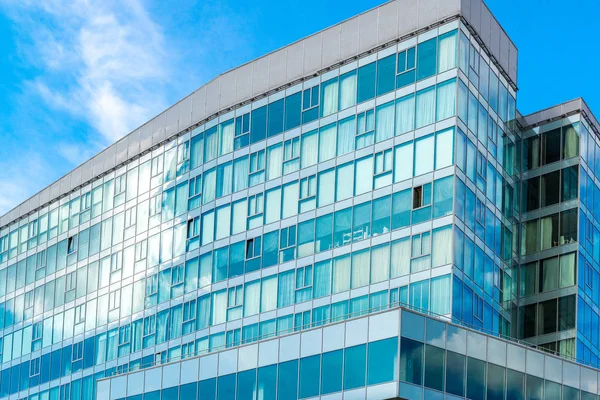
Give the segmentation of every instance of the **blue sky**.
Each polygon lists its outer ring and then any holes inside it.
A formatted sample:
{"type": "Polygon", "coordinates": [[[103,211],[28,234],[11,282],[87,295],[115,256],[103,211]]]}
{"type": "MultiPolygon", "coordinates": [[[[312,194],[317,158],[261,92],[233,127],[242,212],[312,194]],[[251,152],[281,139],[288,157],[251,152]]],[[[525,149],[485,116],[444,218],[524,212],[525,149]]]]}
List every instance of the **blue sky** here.
{"type": "MultiPolygon", "coordinates": [[[[175,2],[150,0],[0,0],[0,132],[0,214],[4,213],[220,73],[379,4],[383,0],[289,0],[285,1],[181,0],[175,2]]],[[[595,0],[487,0],[488,5],[519,49],[519,81],[518,108],[524,114],[581,96],[600,115],[599,83],[594,71],[599,55],[591,53],[595,22],[600,6],[595,0]]]]}

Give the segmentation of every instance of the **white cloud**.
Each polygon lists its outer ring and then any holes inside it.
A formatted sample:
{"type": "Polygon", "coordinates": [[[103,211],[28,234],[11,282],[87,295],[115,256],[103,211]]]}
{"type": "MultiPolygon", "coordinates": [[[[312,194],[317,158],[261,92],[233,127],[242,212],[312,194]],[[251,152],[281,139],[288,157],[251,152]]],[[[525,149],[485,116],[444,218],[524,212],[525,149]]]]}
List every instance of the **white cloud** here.
{"type": "Polygon", "coordinates": [[[114,142],[159,112],[166,104],[165,84],[169,75],[168,61],[165,51],[163,31],[152,20],[140,0],[134,0],[93,2],[86,0],[58,0],[32,1],[0,0],[11,6],[13,18],[26,26],[32,36],[32,48],[27,48],[26,54],[35,61],[44,72],[27,86],[34,88],[50,107],[67,111],[84,121],[101,134],[105,145],[114,142]]]}

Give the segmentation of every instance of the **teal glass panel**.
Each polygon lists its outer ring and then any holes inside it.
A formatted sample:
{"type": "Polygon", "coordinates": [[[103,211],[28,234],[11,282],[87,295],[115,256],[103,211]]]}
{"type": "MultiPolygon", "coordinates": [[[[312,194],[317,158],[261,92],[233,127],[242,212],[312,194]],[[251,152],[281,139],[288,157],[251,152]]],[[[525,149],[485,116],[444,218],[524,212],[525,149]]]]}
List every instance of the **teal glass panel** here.
{"type": "Polygon", "coordinates": [[[250,143],[255,143],[262,140],[266,139],[267,123],[267,105],[252,111],[251,116],[251,124],[250,139],[250,143]]]}
{"type": "Polygon", "coordinates": [[[342,389],[342,379],[343,357],[343,350],[338,350],[332,352],[324,353],[322,357],[321,390],[321,394],[326,394],[341,391],[342,389]]]}
{"type": "Polygon", "coordinates": [[[235,400],[236,390],[236,373],[218,377],[218,392],[217,396],[219,400],[235,400]]]}
{"type": "Polygon", "coordinates": [[[459,396],[464,396],[465,390],[465,356],[463,355],[449,351],[447,352],[446,371],[446,392],[459,396]]]}
{"type": "Polygon", "coordinates": [[[198,399],[205,400],[216,400],[216,378],[210,378],[212,379],[203,380],[198,383],[198,399]]]}
{"type": "Polygon", "coordinates": [[[286,362],[279,364],[278,385],[278,399],[285,399],[296,400],[298,397],[297,393],[298,381],[298,360],[294,360],[286,362]]]}
{"type": "Polygon", "coordinates": [[[299,398],[306,398],[320,395],[319,394],[320,382],[320,369],[321,355],[315,355],[313,356],[300,359],[300,375],[299,398]]]}
{"type": "Polygon", "coordinates": [[[368,362],[367,367],[368,385],[373,385],[385,382],[396,380],[398,376],[398,364],[397,360],[398,354],[398,337],[394,337],[388,339],[372,342],[368,344],[368,362]]]}
{"type": "Polygon", "coordinates": [[[524,400],[524,374],[507,368],[506,378],[507,382],[506,388],[506,396],[507,400],[524,400]]]}
{"type": "Polygon", "coordinates": [[[344,390],[348,390],[365,386],[366,370],[366,345],[361,345],[350,347],[345,349],[344,368],[344,390]]]}
{"type": "Polygon", "coordinates": [[[434,38],[419,44],[417,50],[417,80],[421,80],[434,75],[436,72],[436,58],[437,42],[437,38],[434,38]]]}
{"type": "Polygon", "coordinates": [[[284,99],[268,104],[268,138],[273,136],[282,133],[284,128],[284,99]]]}
{"type": "Polygon", "coordinates": [[[375,97],[376,66],[376,62],[374,62],[361,67],[358,70],[358,90],[357,103],[360,103],[375,97]]]}
{"type": "Polygon", "coordinates": [[[256,396],[256,388],[257,382],[255,369],[248,370],[238,373],[237,380],[237,400],[255,400],[256,396]]]}
{"type": "MultiPolygon", "coordinates": [[[[422,385],[423,381],[423,344],[414,340],[409,339],[402,336],[401,341],[400,368],[400,380],[406,382],[418,385],[422,385]]],[[[407,323],[402,320],[403,327],[407,323]]]]}
{"type": "Polygon", "coordinates": [[[377,84],[376,88],[377,96],[393,91],[395,87],[396,55],[395,54],[384,58],[377,61],[377,84]]]}
{"type": "Polygon", "coordinates": [[[258,369],[258,380],[257,389],[260,394],[260,398],[263,400],[276,400],[276,396],[277,392],[276,390],[277,380],[276,381],[277,373],[277,364],[264,367],[258,369]]]}
{"type": "Polygon", "coordinates": [[[425,375],[424,386],[441,391],[444,389],[444,370],[445,352],[443,349],[429,345],[425,345],[425,375]]]}
{"type": "Polygon", "coordinates": [[[198,384],[197,382],[194,382],[180,386],[180,397],[181,399],[192,400],[196,400],[197,398],[197,388],[198,384]]]}
{"type": "Polygon", "coordinates": [[[298,92],[285,98],[285,130],[289,130],[294,128],[300,126],[301,122],[301,112],[302,96],[302,92],[298,92]]]}
{"type": "Polygon", "coordinates": [[[467,397],[474,400],[485,400],[485,386],[486,366],[486,362],[469,357],[468,356],[467,365],[467,397]]]}

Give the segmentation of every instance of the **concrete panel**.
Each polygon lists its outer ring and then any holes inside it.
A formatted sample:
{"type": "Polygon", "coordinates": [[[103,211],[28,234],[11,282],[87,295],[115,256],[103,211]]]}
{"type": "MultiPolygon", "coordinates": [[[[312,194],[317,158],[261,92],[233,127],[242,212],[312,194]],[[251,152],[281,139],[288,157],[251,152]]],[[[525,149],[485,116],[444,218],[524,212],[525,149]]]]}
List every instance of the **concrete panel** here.
{"type": "MultiPolygon", "coordinates": [[[[329,29],[328,29],[322,33],[322,42],[321,46],[322,48],[321,65],[324,66],[331,65],[341,60],[340,53],[340,44],[341,26],[337,25],[329,29]]],[[[305,69],[308,68],[310,63],[305,59],[305,69]]],[[[305,58],[311,53],[305,52],[305,58]]]]}
{"type": "Polygon", "coordinates": [[[166,111],[156,116],[152,121],[152,144],[155,145],[163,141],[166,137],[166,111]]]}
{"type": "Polygon", "coordinates": [[[216,78],[209,82],[206,86],[206,116],[216,113],[219,109],[220,103],[219,97],[220,93],[220,78],[216,78]]]}
{"type": "Polygon", "coordinates": [[[343,59],[351,57],[356,55],[358,51],[359,33],[359,25],[358,18],[354,18],[345,22],[341,24],[340,47],[340,58],[343,59]]]}
{"type": "Polygon", "coordinates": [[[230,106],[235,103],[236,97],[236,77],[235,71],[231,71],[219,77],[219,82],[220,86],[219,91],[220,95],[219,102],[219,109],[225,108],[230,106]]]}
{"type": "Polygon", "coordinates": [[[236,96],[237,102],[241,102],[248,99],[252,96],[252,64],[249,63],[241,67],[236,70],[236,96]]]}
{"type": "Polygon", "coordinates": [[[128,152],[128,145],[127,141],[128,141],[127,137],[125,137],[115,144],[117,148],[116,153],[116,161],[117,165],[122,163],[126,161],[128,157],[127,158],[128,152]]]}
{"type": "Polygon", "coordinates": [[[33,210],[41,206],[43,204],[41,203],[40,202],[40,197],[39,193],[38,193],[31,197],[29,204],[30,208],[30,210],[33,210]]]}
{"type": "Polygon", "coordinates": [[[71,172],[70,187],[69,191],[70,190],[72,190],[79,186],[83,183],[81,174],[82,170],[81,166],[76,168],[71,172]]]}
{"type": "Polygon", "coordinates": [[[398,30],[398,2],[389,2],[378,9],[378,36],[377,41],[379,44],[383,44],[396,38],[398,30]]]}
{"type": "Polygon", "coordinates": [[[59,180],[60,184],[60,194],[63,194],[67,192],[71,189],[70,184],[70,176],[71,174],[70,173],[65,176],[64,176],[59,180]]]}
{"type": "MultiPolygon", "coordinates": [[[[302,75],[310,75],[321,69],[323,65],[322,65],[323,43],[322,45],[323,38],[323,34],[319,33],[308,38],[304,42],[303,63],[303,70],[302,75]]],[[[335,39],[337,45],[335,53],[338,53],[339,47],[339,40],[335,39]]]]}
{"type": "Polygon", "coordinates": [[[83,183],[90,181],[93,177],[93,160],[88,160],[88,161],[84,163],[81,167],[82,173],[81,178],[83,183]]]}
{"type": "Polygon", "coordinates": [[[408,33],[417,29],[418,23],[418,2],[411,0],[398,0],[398,36],[402,36],[408,33]]]}
{"type": "Polygon", "coordinates": [[[191,124],[191,113],[192,97],[188,96],[179,103],[178,129],[178,132],[188,128],[191,124]]]}
{"type": "Polygon", "coordinates": [[[508,73],[510,44],[509,38],[503,33],[500,38],[500,51],[498,57],[498,61],[503,69],[504,71],[508,73]]]}
{"type": "Polygon", "coordinates": [[[517,49],[512,42],[509,42],[509,62],[508,73],[511,79],[516,83],[518,82],[518,51],[517,49]]]}
{"type": "Polygon", "coordinates": [[[138,129],[126,137],[127,141],[128,154],[128,158],[130,158],[140,153],[140,130],[138,129]]]}
{"type": "Polygon", "coordinates": [[[50,195],[51,199],[54,199],[60,195],[60,181],[56,181],[58,182],[54,182],[50,187],[50,195]]]}
{"type": "Polygon", "coordinates": [[[39,196],[41,205],[49,202],[51,198],[50,197],[50,190],[47,186],[47,188],[45,188],[41,191],[39,196]]]}
{"type": "Polygon", "coordinates": [[[441,19],[458,14],[460,11],[460,0],[437,0],[438,19],[441,19]]]}
{"type": "Polygon", "coordinates": [[[269,88],[269,57],[265,56],[257,60],[253,63],[252,84],[253,98],[256,94],[266,92],[269,88]]]}
{"type": "Polygon", "coordinates": [[[179,103],[167,110],[166,115],[166,124],[165,131],[166,137],[169,137],[177,133],[178,133],[178,129],[179,123],[178,124],[179,114],[179,103]]]}
{"type": "Polygon", "coordinates": [[[277,87],[286,83],[286,77],[287,49],[285,48],[270,54],[269,59],[269,88],[277,87]]]}
{"type": "Polygon", "coordinates": [[[112,145],[113,146],[110,146],[103,152],[104,156],[104,167],[103,172],[111,169],[115,167],[116,165],[116,146],[112,145]]]}
{"type": "Polygon", "coordinates": [[[370,11],[359,16],[358,21],[359,19],[359,50],[358,48],[359,53],[370,49],[377,46],[378,32],[378,9],[374,9],[370,11]]]}
{"type": "Polygon", "coordinates": [[[488,8],[482,5],[481,10],[481,28],[479,32],[483,42],[488,49],[491,48],[490,31],[490,25],[492,18],[491,14],[488,8]]]}
{"type": "Polygon", "coordinates": [[[93,175],[96,176],[100,174],[104,171],[104,154],[103,152],[94,157],[93,162],[93,175]]]}
{"type": "Polygon", "coordinates": [[[206,96],[206,89],[204,86],[193,93],[192,98],[192,124],[194,124],[205,118],[206,114],[205,110],[206,96]]]}
{"type": "Polygon", "coordinates": [[[500,39],[501,29],[497,21],[492,17],[490,28],[490,50],[494,57],[498,58],[497,54],[499,53],[500,47],[500,39]]]}
{"type": "Polygon", "coordinates": [[[140,129],[140,151],[145,151],[152,147],[152,123],[151,121],[143,125],[140,129]]]}
{"type": "Polygon", "coordinates": [[[305,42],[301,41],[294,44],[287,49],[286,74],[286,81],[292,81],[299,78],[303,76],[304,69],[303,65],[304,59],[304,54],[305,42]]]}
{"type": "Polygon", "coordinates": [[[418,3],[418,21],[419,27],[423,27],[431,24],[437,21],[437,0],[420,0],[418,3]]]}

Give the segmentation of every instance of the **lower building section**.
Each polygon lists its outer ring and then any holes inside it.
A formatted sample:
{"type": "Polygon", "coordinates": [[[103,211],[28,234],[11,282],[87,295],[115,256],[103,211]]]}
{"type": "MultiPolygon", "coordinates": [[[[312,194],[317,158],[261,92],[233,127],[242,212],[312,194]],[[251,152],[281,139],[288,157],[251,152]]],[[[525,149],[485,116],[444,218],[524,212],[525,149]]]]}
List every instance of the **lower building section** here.
{"type": "Polygon", "coordinates": [[[544,399],[598,399],[598,370],[544,353],[540,351],[478,332],[435,318],[401,308],[383,312],[218,352],[108,378],[97,382],[97,400],[170,400],[315,399],[473,399],[477,400],[544,399]]]}

